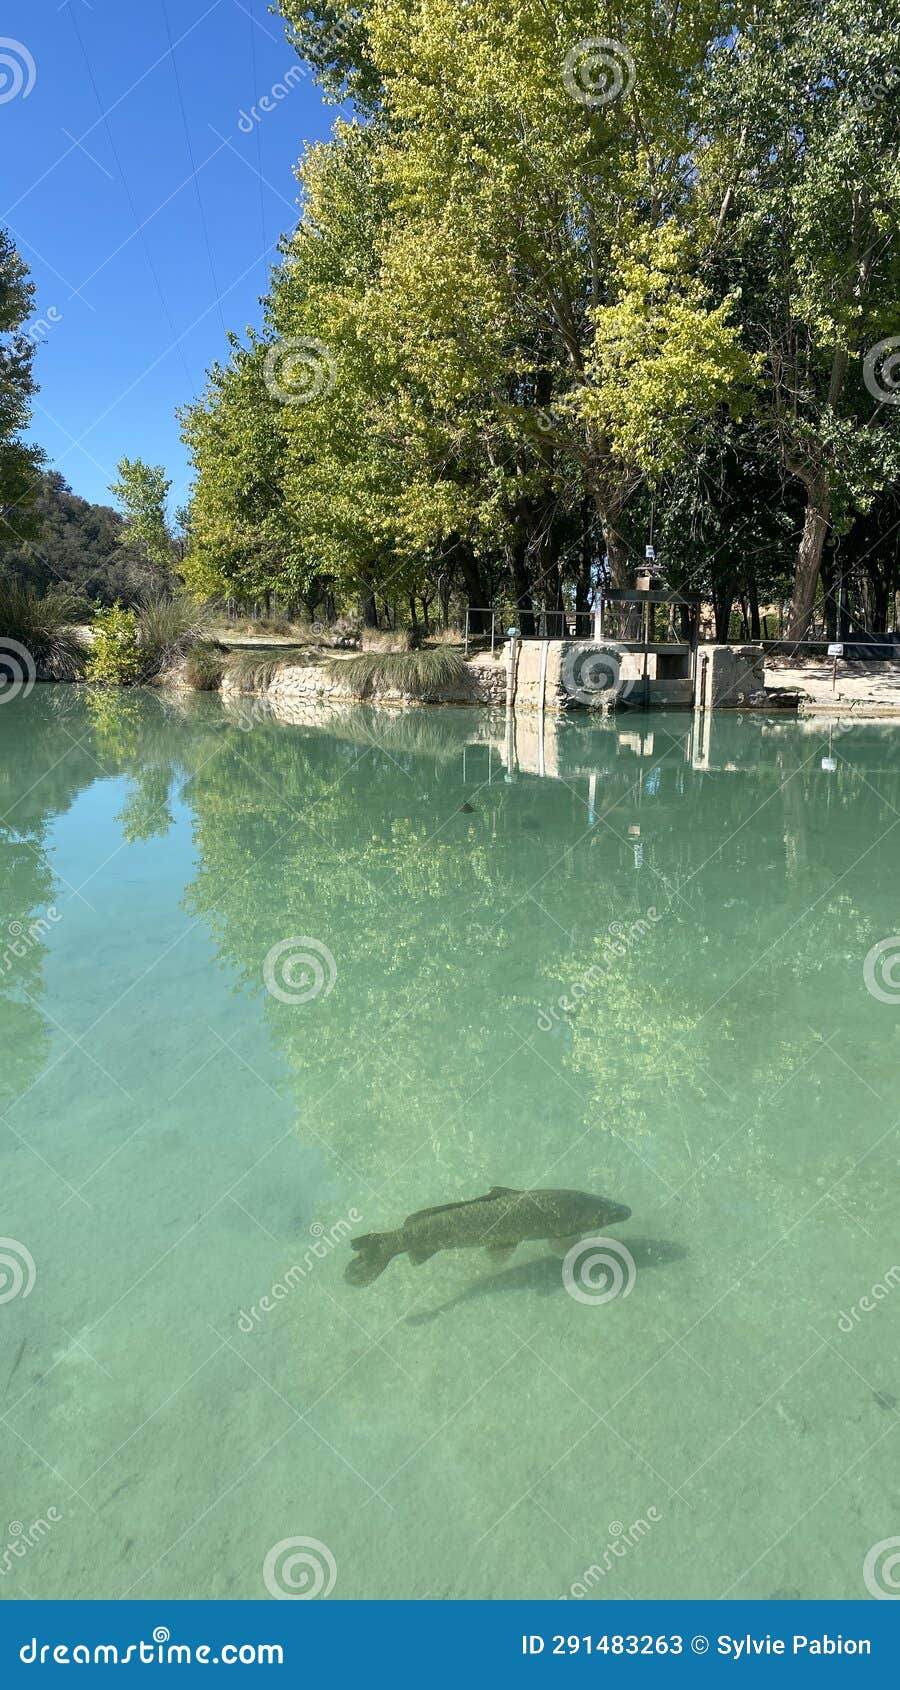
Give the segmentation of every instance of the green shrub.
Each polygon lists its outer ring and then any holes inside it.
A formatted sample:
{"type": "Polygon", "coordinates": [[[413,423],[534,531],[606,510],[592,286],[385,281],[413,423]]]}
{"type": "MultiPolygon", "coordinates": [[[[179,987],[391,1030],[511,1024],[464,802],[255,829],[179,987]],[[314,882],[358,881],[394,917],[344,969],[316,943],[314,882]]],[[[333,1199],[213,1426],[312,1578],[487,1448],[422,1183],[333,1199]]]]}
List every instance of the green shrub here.
{"type": "Polygon", "coordinates": [[[405,652],[368,652],[346,659],[328,659],[327,667],[332,677],[345,683],[356,698],[372,697],[374,690],[395,691],[423,702],[443,689],[460,684],[469,672],[464,658],[459,652],[446,648],[405,652]]]}
{"type": "Polygon", "coordinates": [[[74,680],[84,672],[85,649],[73,624],[78,618],[78,604],[72,595],[61,589],[52,589],[42,598],[33,589],[8,580],[0,580],[0,639],[16,643],[28,653],[39,676],[59,680],[74,680]]]}
{"type": "Polygon", "coordinates": [[[97,611],[92,626],[93,648],[86,662],[86,674],[90,681],[122,686],[134,684],[141,679],[141,655],[138,632],[138,620],[135,611],[116,604],[108,609],[97,611]]]}
{"type": "Polygon", "coordinates": [[[213,691],[220,689],[228,657],[227,648],[219,642],[210,640],[197,642],[187,653],[184,666],[185,678],[188,685],[196,690],[213,691]]]}

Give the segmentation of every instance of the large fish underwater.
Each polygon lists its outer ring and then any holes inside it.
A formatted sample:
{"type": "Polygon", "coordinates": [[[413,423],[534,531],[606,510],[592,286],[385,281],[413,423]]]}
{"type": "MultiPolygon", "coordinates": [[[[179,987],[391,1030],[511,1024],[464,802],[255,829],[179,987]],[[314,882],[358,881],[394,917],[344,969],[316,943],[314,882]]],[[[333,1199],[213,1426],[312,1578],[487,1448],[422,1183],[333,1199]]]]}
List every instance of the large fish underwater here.
{"type": "Polygon", "coordinates": [[[630,1219],[631,1209],[604,1196],[563,1189],[519,1190],[497,1186],[478,1199],[427,1208],[409,1215],[398,1230],[361,1235],[349,1241],[357,1254],[347,1267],[344,1275],[351,1284],[362,1286],[375,1280],[395,1256],[405,1252],[414,1265],[421,1265],[441,1250],[485,1247],[497,1261],[507,1258],[522,1241],[547,1239],[564,1253],[584,1234],[630,1219]]]}

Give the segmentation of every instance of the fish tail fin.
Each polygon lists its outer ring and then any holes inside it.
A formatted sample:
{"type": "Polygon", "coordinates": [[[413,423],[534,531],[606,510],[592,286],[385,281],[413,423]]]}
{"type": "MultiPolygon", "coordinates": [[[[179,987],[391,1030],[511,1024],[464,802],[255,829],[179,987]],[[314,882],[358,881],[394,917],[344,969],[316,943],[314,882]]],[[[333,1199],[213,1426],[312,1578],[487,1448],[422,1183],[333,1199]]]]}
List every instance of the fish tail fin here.
{"type": "Polygon", "coordinates": [[[361,1286],[370,1284],[381,1274],[394,1256],[404,1249],[401,1235],[396,1232],[363,1234],[351,1240],[351,1247],[359,1253],[350,1261],[345,1270],[345,1278],[351,1284],[361,1286]]]}

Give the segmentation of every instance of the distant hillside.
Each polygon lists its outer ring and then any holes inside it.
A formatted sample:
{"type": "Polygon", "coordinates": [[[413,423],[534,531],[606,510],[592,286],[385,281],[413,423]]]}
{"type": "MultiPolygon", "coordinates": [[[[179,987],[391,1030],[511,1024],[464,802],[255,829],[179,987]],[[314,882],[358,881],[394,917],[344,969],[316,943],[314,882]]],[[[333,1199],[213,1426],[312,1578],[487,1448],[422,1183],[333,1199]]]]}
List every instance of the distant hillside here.
{"type": "Polygon", "coordinates": [[[75,494],[59,472],[51,471],[41,474],[41,489],[32,511],[38,526],[34,537],[13,548],[0,544],[0,577],[14,577],[43,592],[52,585],[65,585],[92,603],[130,602],[153,583],[153,572],[134,550],[120,541],[124,521],[112,507],[92,504],[75,494]]]}

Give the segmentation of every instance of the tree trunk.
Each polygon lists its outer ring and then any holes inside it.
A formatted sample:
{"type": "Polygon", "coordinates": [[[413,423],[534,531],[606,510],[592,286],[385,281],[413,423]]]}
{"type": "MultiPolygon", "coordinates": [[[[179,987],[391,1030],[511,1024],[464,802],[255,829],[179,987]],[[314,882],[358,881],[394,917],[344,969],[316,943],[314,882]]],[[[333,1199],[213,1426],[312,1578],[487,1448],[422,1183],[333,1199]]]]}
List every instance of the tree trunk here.
{"type": "Polygon", "coordinates": [[[728,643],[732,608],[734,600],[734,586],[730,584],[714,591],[713,600],[715,627],[715,635],[717,643],[728,643]]]}
{"type": "Polygon", "coordinates": [[[374,590],[369,583],[364,580],[361,583],[361,613],[366,627],[377,628],[378,624],[378,617],[376,600],[374,590]]]}
{"type": "Polygon", "coordinates": [[[635,572],[624,541],[617,529],[613,518],[600,512],[609,566],[611,583],[615,588],[626,589],[634,585],[635,572]]]}
{"type": "Polygon", "coordinates": [[[826,477],[806,479],[808,498],[803,531],[797,555],[792,597],[788,621],[787,638],[798,642],[807,634],[812,614],[824,547],[830,524],[831,504],[829,488],[826,477]]]}
{"type": "Polygon", "coordinates": [[[582,534],[579,555],[578,571],[575,580],[575,600],[576,634],[584,631],[584,619],[589,615],[592,580],[593,547],[592,538],[591,513],[592,509],[590,501],[583,499],[581,509],[582,534]]]}
{"type": "Polygon", "coordinates": [[[526,542],[517,539],[511,550],[510,559],[520,632],[525,637],[534,637],[535,629],[531,586],[526,563],[526,542]]]}
{"type": "Polygon", "coordinates": [[[883,575],[877,576],[872,574],[870,578],[873,592],[873,612],[872,631],[876,633],[883,633],[887,631],[888,623],[889,600],[890,596],[887,581],[883,575]]]}
{"type": "Polygon", "coordinates": [[[459,552],[459,565],[462,576],[468,604],[471,612],[469,619],[469,629],[472,634],[480,634],[489,630],[489,621],[484,614],[484,590],[478,561],[468,547],[461,546],[459,552]]]}

